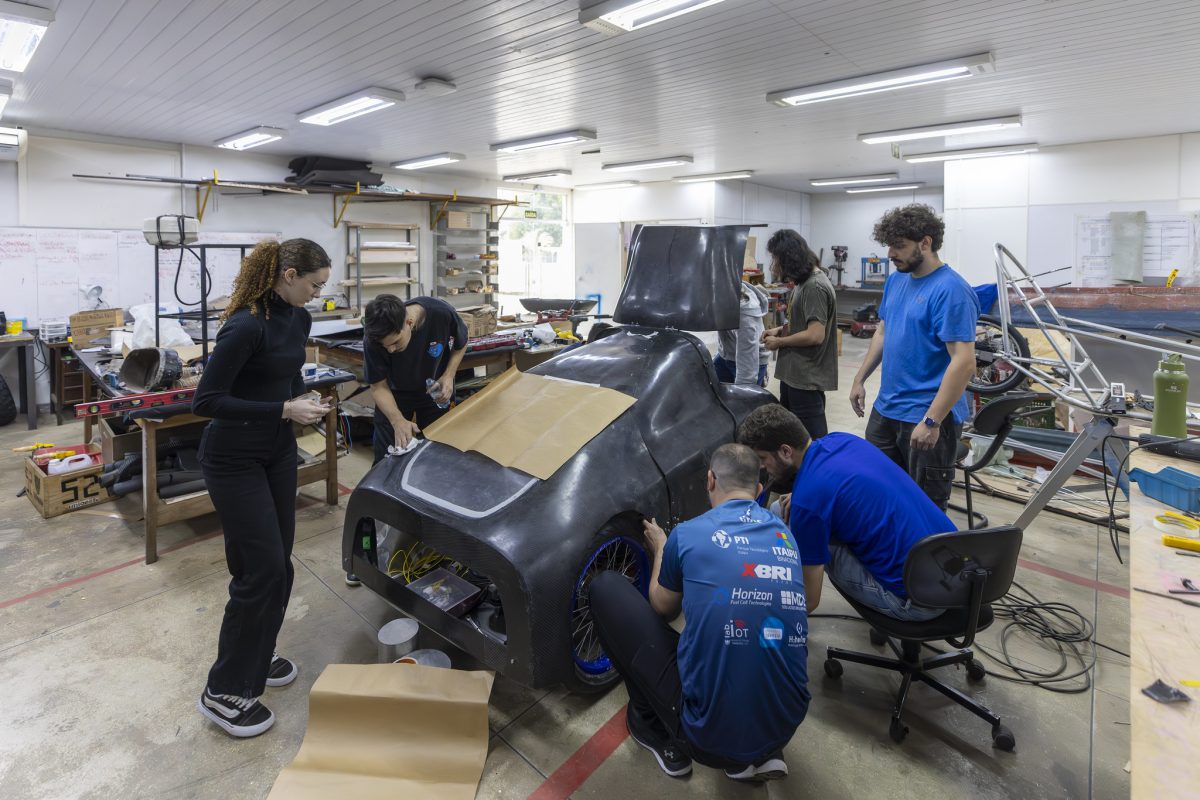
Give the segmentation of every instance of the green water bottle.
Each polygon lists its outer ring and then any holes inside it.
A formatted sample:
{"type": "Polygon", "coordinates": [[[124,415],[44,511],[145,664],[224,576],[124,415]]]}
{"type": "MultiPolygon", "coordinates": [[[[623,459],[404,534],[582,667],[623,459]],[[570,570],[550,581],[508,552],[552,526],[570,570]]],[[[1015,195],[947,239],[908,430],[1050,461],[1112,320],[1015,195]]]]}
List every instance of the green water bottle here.
{"type": "Polygon", "coordinates": [[[1152,426],[1152,434],[1183,438],[1187,436],[1186,408],[1189,380],[1181,354],[1170,354],[1159,362],[1158,369],[1153,373],[1154,391],[1154,406],[1152,426]]]}

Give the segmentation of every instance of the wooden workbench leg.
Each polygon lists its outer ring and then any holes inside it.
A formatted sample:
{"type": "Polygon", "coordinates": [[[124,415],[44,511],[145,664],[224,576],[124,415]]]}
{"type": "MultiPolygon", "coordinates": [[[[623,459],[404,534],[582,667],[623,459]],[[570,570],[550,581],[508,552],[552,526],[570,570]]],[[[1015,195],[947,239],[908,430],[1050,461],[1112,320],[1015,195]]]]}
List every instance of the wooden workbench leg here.
{"type": "Polygon", "coordinates": [[[325,453],[327,501],[328,505],[337,505],[339,496],[337,444],[337,423],[338,417],[337,390],[334,386],[329,396],[333,402],[332,406],[326,417],[325,426],[326,431],[325,435],[326,441],[325,453]]]}
{"type": "MultiPolygon", "coordinates": [[[[83,388],[83,398],[82,403],[87,404],[91,399],[93,386],[90,373],[86,368],[82,368],[83,388]]],[[[84,443],[91,443],[92,439],[92,435],[93,417],[90,415],[84,418],[84,443]]]]}
{"type": "Polygon", "coordinates": [[[157,534],[159,501],[157,490],[156,426],[151,423],[138,426],[142,428],[143,484],[143,505],[145,540],[145,563],[150,564],[158,561],[157,546],[157,534]]]}

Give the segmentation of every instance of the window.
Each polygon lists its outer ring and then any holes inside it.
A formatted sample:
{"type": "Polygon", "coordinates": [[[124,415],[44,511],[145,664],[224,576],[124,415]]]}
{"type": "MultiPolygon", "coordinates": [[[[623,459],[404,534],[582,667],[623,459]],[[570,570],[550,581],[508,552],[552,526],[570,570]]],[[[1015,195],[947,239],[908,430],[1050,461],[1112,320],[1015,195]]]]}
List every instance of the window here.
{"type": "Polygon", "coordinates": [[[499,229],[499,285],[498,300],[502,314],[524,311],[518,300],[524,297],[553,298],[575,298],[575,282],[571,230],[569,219],[569,196],[565,192],[500,190],[497,195],[504,199],[516,198],[527,205],[509,207],[501,219],[499,229]]]}

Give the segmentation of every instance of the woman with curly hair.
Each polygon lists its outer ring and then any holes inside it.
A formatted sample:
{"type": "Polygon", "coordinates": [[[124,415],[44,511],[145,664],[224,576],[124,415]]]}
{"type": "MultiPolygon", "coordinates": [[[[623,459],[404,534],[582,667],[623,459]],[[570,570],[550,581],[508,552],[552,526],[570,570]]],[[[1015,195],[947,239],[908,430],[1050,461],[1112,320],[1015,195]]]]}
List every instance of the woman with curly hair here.
{"type": "Polygon", "coordinates": [[[780,380],[780,403],[799,418],[813,440],[824,436],[828,431],[825,413],[825,391],[836,391],[838,383],[836,307],[835,289],[819,265],[819,260],[799,233],[790,229],[780,229],[768,240],[767,248],[772,257],[773,278],[777,281],[788,281],[794,284],[788,308],[788,325],[764,331],[763,341],[768,350],[778,352],[775,376],[780,380]]]}
{"type": "Polygon", "coordinates": [[[298,455],[292,423],[310,424],[321,420],[330,409],[323,403],[305,396],[301,371],[312,317],[302,306],[319,295],[330,274],[330,258],[320,246],[308,239],[260,242],[243,261],[211,355],[194,397],[193,412],[212,419],[202,435],[198,456],[209,493],[222,524],[228,570],[232,577],[220,632],[217,657],[197,706],[202,714],[234,737],[251,737],[265,732],[274,722],[274,714],[258,701],[265,687],[291,684],[299,671],[292,662],[275,654],[275,644],[292,587],[293,571],[290,559],[294,538],[298,455]]]}

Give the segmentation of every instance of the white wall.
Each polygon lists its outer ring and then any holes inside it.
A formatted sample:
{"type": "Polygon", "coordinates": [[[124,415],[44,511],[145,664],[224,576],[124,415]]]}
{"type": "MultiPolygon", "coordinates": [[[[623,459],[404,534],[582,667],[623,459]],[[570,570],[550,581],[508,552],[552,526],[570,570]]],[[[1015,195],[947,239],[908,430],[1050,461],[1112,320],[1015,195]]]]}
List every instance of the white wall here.
{"type": "Polygon", "coordinates": [[[1040,152],[1023,156],[948,162],[945,169],[945,202],[948,246],[942,255],[975,284],[995,279],[993,244],[1002,243],[1034,273],[1075,265],[1075,218],[1118,211],[1145,211],[1151,214],[1178,214],[1200,210],[1200,133],[1040,148],[1040,152]]]}
{"type": "MultiPolygon", "coordinates": [[[[876,255],[886,259],[887,248],[880,245],[872,239],[872,231],[875,224],[883,214],[893,208],[915,202],[928,204],[941,214],[943,209],[942,194],[938,188],[905,192],[891,192],[862,194],[830,193],[815,193],[811,195],[811,236],[805,235],[815,253],[824,248],[823,266],[833,265],[832,245],[844,245],[848,247],[848,256],[843,283],[849,286],[857,286],[861,275],[861,258],[876,255]]],[[[945,244],[941,256],[954,266],[954,261],[947,257],[945,244]]]]}
{"type": "Polygon", "coordinates": [[[675,222],[695,224],[714,224],[714,183],[679,184],[668,182],[656,182],[623,189],[573,191],[574,222],[579,223],[624,222],[675,222]]]}
{"type": "Polygon", "coordinates": [[[724,181],[713,184],[715,192],[715,224],[764,224],[765,227],[752,229],[750,233],[756,240],[755,260],[762,265],[768,265],[770,260],[766,250],[766,243],[774,232],[782,228],[793,228],[807,239],[810,232],[810,195],[803,193],[779,189],[742,181],[724,181]]]}

